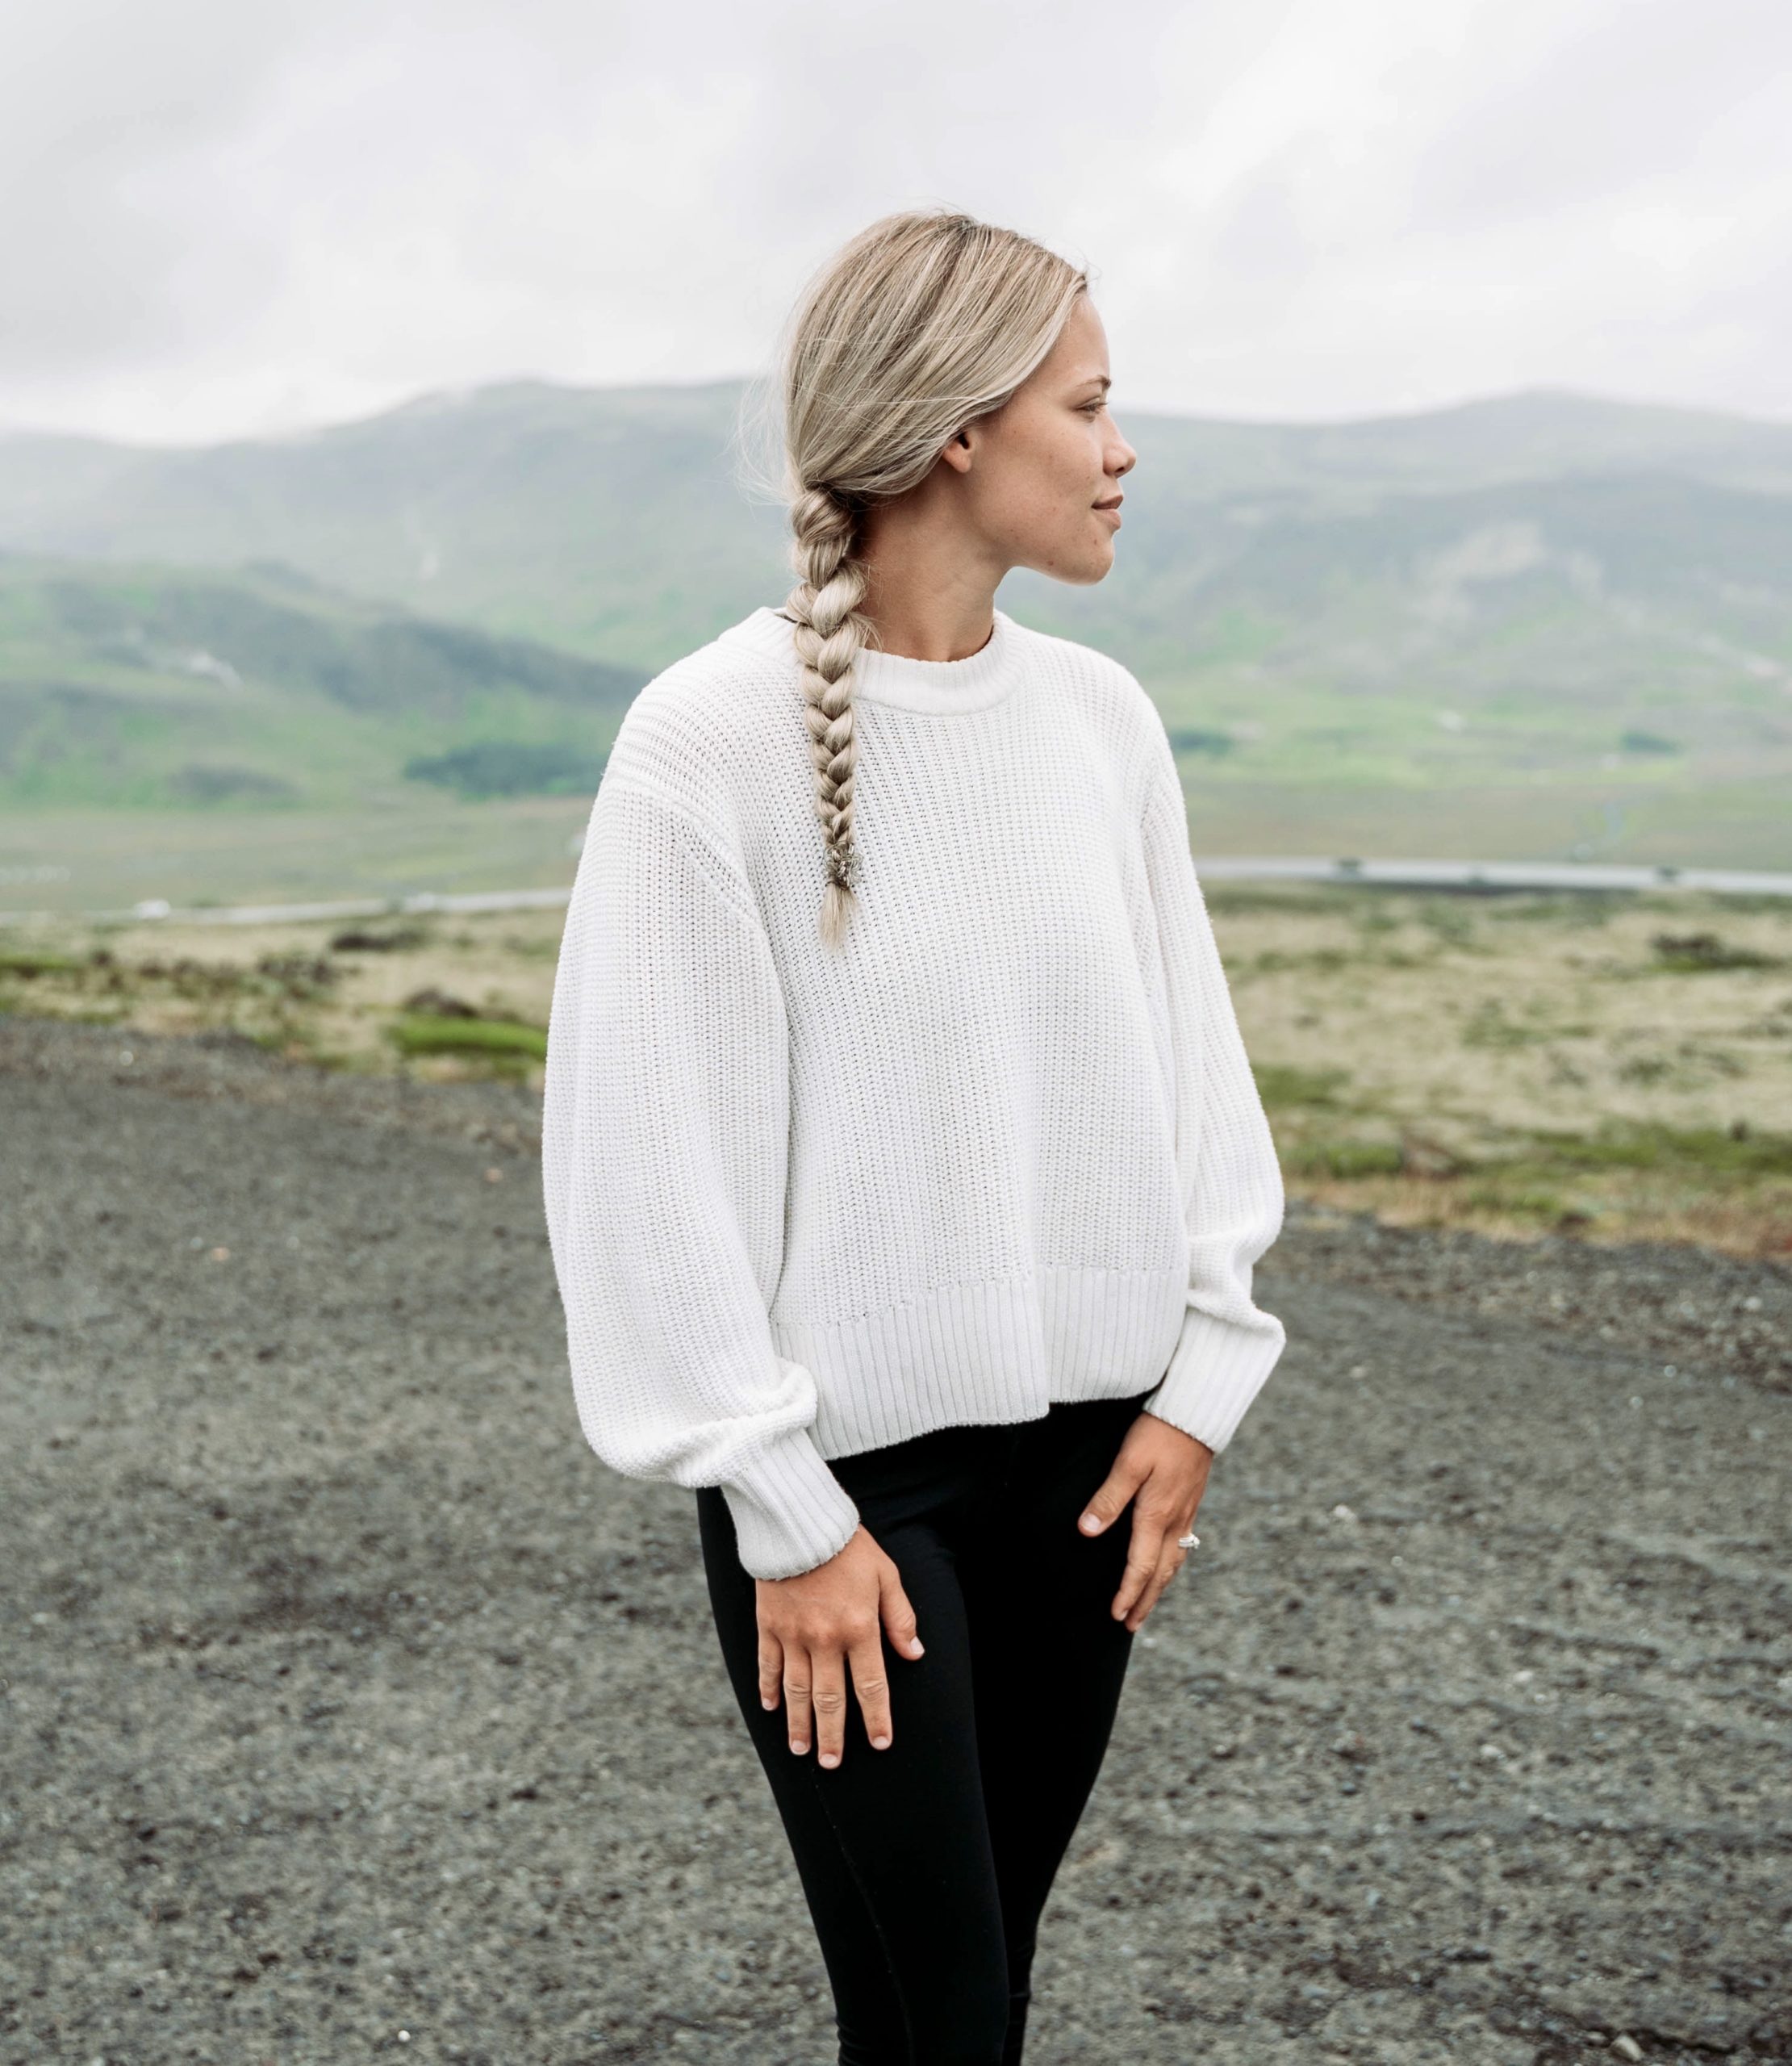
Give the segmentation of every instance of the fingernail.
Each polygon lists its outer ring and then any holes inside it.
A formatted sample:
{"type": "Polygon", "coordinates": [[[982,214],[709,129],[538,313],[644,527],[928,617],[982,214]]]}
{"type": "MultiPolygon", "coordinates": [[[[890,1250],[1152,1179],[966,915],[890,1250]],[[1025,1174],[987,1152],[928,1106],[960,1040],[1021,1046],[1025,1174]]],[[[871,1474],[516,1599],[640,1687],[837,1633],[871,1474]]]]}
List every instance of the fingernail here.
{"type": "Polygon", "coordinates": [[[1092,1514],[1086,1513],[1081,1517],[1079,1525],[1084,1533],[1092,1534],[1099,1532],[1101,1524],[1099,1517],[1092,1514]]]}
{"type": "Polygon", "coordinates": [[[912,1654],[917,1656],[924,1654],[924,1646],[918,1638],[911,1639],[912,1654]]]}
{"type": "Polygon", "coordinates": [[[892,1738],[885,1734],[871,1738],[872,1747],[880,1750],[888,1748],[892,1738]]]}
{"type": "Polygon", "coordinates": [[[775,1710],[778,1704],[775,1700],[771,1698],[762,1696],[762,1707],[769,1711],[775,1710]]]}
{"type": "Polygon", "coordinates": [[[808,1746],[806,1741],[797,1740],[791,1742],[792,1752],[796,1754],[802,1754],[807,1751],[808,1746]]]}
{"type": "Polygon", "coordinates": [[[819,1762],[825,1767],[832,1767],[838,1764],[839,1759],[837,1754],[828,1752],[821,1754],[819,1762]]]}

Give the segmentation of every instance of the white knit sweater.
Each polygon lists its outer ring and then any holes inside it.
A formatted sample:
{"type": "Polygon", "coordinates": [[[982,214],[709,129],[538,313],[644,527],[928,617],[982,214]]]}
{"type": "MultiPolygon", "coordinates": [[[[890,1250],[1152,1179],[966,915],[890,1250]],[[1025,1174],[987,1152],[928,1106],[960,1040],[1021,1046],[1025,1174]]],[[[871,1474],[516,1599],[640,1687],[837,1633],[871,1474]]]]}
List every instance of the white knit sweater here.
{"type": "Polygon", "coordinates": [[[997,609],[992,638],[972,657],[941,663],[867,650],[855,671],[857,903],[837,950],[817,933],[825,872],[808,735],[788,619],[763,607],[654,678],[628,709],[595,799],[567,915],[551,1007],[543,1122],[544,1199],[582,1432],[605,1463],[629,1475],[724,1488],[747,1570],[769,1579],[814,1568],[850,1540],[858,1515],[828,1462],[954,1424],[1022,1422],[1060,1402],[1151,1392],[1151,1411],[1219,1450],[1283,1349],[1284,1326],[1251,1300],[1252,1268],[1281,1227],[1282,1182],[1190,855],[1180,784],[1162,719],[1134,675],[1095,650],[1024,628],[997,609]]]}

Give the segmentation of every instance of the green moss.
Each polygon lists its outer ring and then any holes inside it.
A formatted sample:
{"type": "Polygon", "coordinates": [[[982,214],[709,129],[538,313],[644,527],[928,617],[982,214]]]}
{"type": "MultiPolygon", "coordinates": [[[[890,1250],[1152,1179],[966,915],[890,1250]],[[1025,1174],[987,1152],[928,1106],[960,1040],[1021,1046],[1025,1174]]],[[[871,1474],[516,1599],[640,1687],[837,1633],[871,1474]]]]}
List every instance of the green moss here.
{"type": "Polygon", "coordinates": [[[1328,947],[1294,951],[1272,949],[1259,953],[1248,964],[1251,973],[1272,973],[1293,971],[1335,973],[1365,960],[1365,956],[1349,950],[1328,947]]]}
{"type": "Polygon", "coordinates": [[[1559,1193],[1533,1185],[1482,1181],[1473,1184],[1465,1194],[1464,1202],[1472,1209],[1552,1221],[1560,1219],[1565,1207],[1559,1193]]]}
{"type": "Polygon", "coordinates": [[[1266,1106],[1272,1108],[1335,1107],[1339,1103],[1339,1091],[1351,1081],[1350,1072],[1341,1069],[1305,1069],[1284,1064],[1259,1064],[1253,1072],[1259,1094],[1266,1106]]]}
{"type": "Polygon", "coordinates": [[[1712,932],[1702,931],[1685,934],[1658,933],[1651,937],[1656,960],[1652,966],[1656,972],[1681,973],[1728,969],[1777,968],[1785,965],[1781,957],[1730,944],[1712,932]]]}
{"type": "Polygon", "coordinates": [[[1398,1173],[1403,1166],[1402,1152],[1397,1143],[1338,1140],[1296,1144],[1283,1152],[1281,1158],[1284,1171],[1289,1176],[1346,1180],[1398,1173]]]}
{"type": "Polygon", "coordinates": [[[413,1056],[453,1053],[513,1055],[545,1061],[547,1037],[544,1029],[516,1022],[419,1014],[403,1014],[386,1028],[387,1035],[403,1053],[413,1056]]]}
{"type": "Polygon", "coordinates": [[[1589,1136],[1536,1135],[1537,1146],[1562,1166],[1581,1169],[1616,1169],[1731,1176],[1792,1177],[1792,1135],[1744,1128],[1683,1129],[1652,1123],[1609,1122],[1589,1136]]]}
{"type": "Polygon", "coordinates": [[[30,978],[44,974],[80,972],[86,964],[74,958],[51,952],[16,950],[0,952],[0,974],[30,978]]]}
{"type": "Polygon", "coordinates": [[[1543,1043],[1558,1036],[1557,1029],[1545,1026],[1531,1027],[1518,1024],[1507,1017],[1502,1002],[1491,998],[1481,1004],[1464,1023],[1460,1037],[1464,1046],[1493,1048],[1507,1048],[1543,1043]]]}

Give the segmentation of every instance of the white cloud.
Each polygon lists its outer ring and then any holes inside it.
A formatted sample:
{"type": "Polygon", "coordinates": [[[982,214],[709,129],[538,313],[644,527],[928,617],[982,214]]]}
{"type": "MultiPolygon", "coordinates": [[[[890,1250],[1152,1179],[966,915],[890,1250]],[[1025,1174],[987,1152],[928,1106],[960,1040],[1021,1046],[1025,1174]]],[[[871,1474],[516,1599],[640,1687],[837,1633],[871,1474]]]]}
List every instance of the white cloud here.
{"type": "Polygon", "coordinates": [[[1080,0],[974,9],[929,0],[831,11],[774,0],[616,8],[558,0],[72,0],[31,10],[14,0],[0,93],[1,421],[81,428],[161,442],[223,436],[361,413],[418,391],[528,374],[601,382],[720,378],[759,366],[800,282],[851,231],[888,209],[943,200],[1030,231],[1092,268],[1115,358],[1117,403],[1218,412],[1320,416],[1411,406],[1539,383],[1792,414],[1784,340],[1792,309],[1792,15],[1779,0],[1147,0],[1101,15],[1080,0]]]}

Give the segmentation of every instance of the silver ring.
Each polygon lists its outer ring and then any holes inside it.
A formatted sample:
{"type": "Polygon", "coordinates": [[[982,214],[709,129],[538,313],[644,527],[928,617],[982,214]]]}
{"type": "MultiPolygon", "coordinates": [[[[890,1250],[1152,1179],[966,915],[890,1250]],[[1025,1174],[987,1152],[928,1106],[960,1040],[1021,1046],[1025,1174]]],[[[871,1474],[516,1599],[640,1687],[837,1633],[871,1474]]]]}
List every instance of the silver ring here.
{"type": "Polygon", "coordinates": [[[1176,1546],[1185,1550],[1192,1549],[1199,1545],[1200,1539],[1199,1535],[1191,1533],[1178,1538],[1176,1546]]]}

